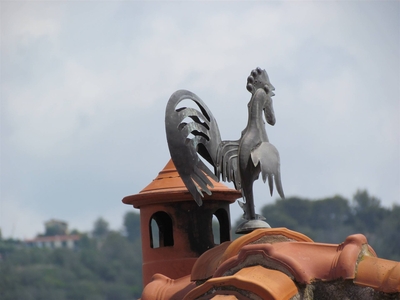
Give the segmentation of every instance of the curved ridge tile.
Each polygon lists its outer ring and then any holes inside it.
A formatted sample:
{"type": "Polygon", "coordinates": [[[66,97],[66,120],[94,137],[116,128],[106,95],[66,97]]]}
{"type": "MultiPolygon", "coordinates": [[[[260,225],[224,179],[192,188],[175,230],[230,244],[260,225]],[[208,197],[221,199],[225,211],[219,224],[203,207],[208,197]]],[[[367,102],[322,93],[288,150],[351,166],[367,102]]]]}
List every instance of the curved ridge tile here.
{"type": "Polygon", "coordinates": [[[190,291],[185,297],[184,300],[206,299],[211,299],[216,293],[220,294],[222,290],[225,295],[237,295],[238,292],[242,295],[241,299],[253,299],[257,297],[264,300],[272,300],[289,299],[298,293],[298,290],[294,282],[286,275],[279,271],[264,268],[260,266],[247,267],[240,270],[235,274],[231,276],[212,278],[208,280],[203,284],[190,291]]]}
{"type": "Polygon", "coordinates": [[[200,256],[195,263],[192,269],[191,276],[191,281],[198,281],[205,280],[211,277],[220,264],[220,260],[222,255],[230,244],[233,242],[228,241],[207,251],[200,256]]]}
{"type": "Polygon", "coordinates": [[[191,290],[195,287],[195,283],[190,281],[190,275],[180,278],[175,280],[161,274],[156,274],[152,276],[152,281],[146,285],[142,293],[141,300],[162,300],[166,299],[175,300],[180,300],[191,290]]]}
{"type": "Polygon", "coordinates": [[[400,262],[392,261],[370,256],[363,256],[361,260],[358,265],[356,276],[353,282],[358,285],[363,286],[371,287],[379,291],[386,293],[400,293],[400,262]]]}
{"type": "Polygon", "coordinates": [[[242,236],[237,239],[230,244],[224,253],[221,258],[221,262],[222,262],[237,254],[241,249],[245,245],[252,243],[260,239],[265,236],[282,235],[292,240],[306,242],[314,242],[310,238],[300,233],[290,230],[286,228],[282,227],[283,228],[275,228],[259,229],[252,231],[252,232],[242,236]]]}
{"type": "MultiPolygon", "coordinates": [[[[263,242],[263,237],[271,237],[280,236],[289,240],[307,242],[313,242],[310,238],[300,233],[281,227],[283,228],[277,228],[259,229],[240,237],[234,241],[226,242],[209,250],[199,257],[193,267],[191,274],[191,280],[196,281],[202,281],[212,277],[214,273],[220,265],[222,263],[228,259],[236,255],[245,245],[253,243],[263,242]]],[[[273,243],[273,238],[266,242],[269,243],[267,244],[273,243]]],[[[280,238],[275,242],[281,242],[280,238]]]]}
{"type": "Polygon", "coordinates": [[[366,238],[362,235],[354,235],[347,238],[344,243],[339,245],[331,244],[300,242],[284,242],[272,244],[252,244],[243,246],[237,255],[231,257],[222,262],[212,277],[228,276],[234,274],[243,267],[258,265],[272,269],[279,270],[300,283],[309,284],[316,279],[326,281],[338,279],[351,279],[355,278],[355,272],[358,258],[363,249],[366,238]]]}
{"type": "Polygon", "coordinates": [[[213,275],[214,279],[216,277],[229,276],[234,274],[243,268],[259,265],[265,268],[277,270],[282,272],[288,276],[293,280],[296,276],[292,275],[296,273],[292,266],[297,263],[294,261],[290,264],[280,261],[274,258],[274,248],[272,245],[264,244],[254,244],[252,245],[248,245],[243,247],[239,254],[223,262],[213,275]]]}
{"type": "Polygon", "coordinates": [[[368,242],[365,236],[361,234],[355,234],[347,237],[344,242],[338,245],[338,253],[337,260],[334,260],[332,266],[330,275],[328,279],[354,279],[357,265],[358,259],[364,252],[369,250],[370,254],[376,256],[375,252],[369,246],[368,250],[364,249],[368,242]]]}

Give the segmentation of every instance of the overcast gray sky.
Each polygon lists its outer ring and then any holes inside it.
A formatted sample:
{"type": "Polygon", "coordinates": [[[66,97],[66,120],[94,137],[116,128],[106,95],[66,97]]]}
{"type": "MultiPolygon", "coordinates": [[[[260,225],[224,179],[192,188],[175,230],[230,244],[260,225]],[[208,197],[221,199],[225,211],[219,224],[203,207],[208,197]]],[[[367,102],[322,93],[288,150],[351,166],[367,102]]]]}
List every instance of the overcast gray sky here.
{"type": "MultiPolygon", "coordinates": [[[[258,66],[266,70],[275,88],[274,107],[277,120],[275,127],[266,127],[270,140],[280,151],[283,187],[286,195],[317,199],[338,194],[350,199],[357,189],[366,189],[388,207],[395,203],[400,204],[400,103],[400,1],[353,1],[189,2],[55,1],[9,2],[1,1],[1,178],[0,227],[4,237],[31,238],[43,230],[43,223],[52,217],[68,221],[71,229],[90,230],[95,219],[102,215],[115,230],[121,227],[123,214],[133,208],[122,203],[121,198],[137,193],[154,179],[169,159],[164,126],[164,112],[167,100],[174,91],[184,88],[192,91],[205,101],[217,119],[223,139],[238,139],[247,121],[247,103],[251,96],[246,89],[246,79],[252,69],[258,66]]],[[[277,198],[269,196],[267,185],[256,182],[256,211],[277,198]]],[[[235,203],[232,207],[232,219],[237,219],[242,212],[235,203]]]]}

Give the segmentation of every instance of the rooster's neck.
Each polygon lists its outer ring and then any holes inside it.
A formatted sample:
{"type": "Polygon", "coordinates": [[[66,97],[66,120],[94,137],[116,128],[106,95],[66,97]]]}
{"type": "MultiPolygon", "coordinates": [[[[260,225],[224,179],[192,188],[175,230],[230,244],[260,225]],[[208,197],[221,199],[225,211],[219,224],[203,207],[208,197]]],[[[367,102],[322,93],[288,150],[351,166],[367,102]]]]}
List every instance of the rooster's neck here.
{"type": "Polygon", "coordinates": [[[249,133],[253,133],[255,137],[259,137],[263,142],[268,142],[267,134],[265,128],[265,123],[263,119],[263,115],[264,103],[260,101],[260,97],[254,97],[254,94],[248,104],[248,122],[243,134],[249,133]]]}

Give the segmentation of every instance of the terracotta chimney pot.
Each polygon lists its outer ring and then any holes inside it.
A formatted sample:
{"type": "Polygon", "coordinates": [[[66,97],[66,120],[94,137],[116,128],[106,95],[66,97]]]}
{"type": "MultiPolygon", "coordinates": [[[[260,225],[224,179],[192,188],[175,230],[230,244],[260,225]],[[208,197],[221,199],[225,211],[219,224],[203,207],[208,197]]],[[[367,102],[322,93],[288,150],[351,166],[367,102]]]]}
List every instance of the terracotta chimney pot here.
{"type": "Polygon", "coordinates": [[[220,243],[230,240],[230,216],[229,205],[241,197],[241,193],[211,179],[214,186],[211,196],[206,195],[203,200],[203,205],[199,207],[193,199],[178,174],[171,159],[164,168],[152,182],[137,194],[123,198],[123,203],[132,205],[140,210],[142,246],[143,266],[143,284],[147,286],[154,274],[159,273],[174,279],[190,274],[192,267],[197,259],[201,254],[215,246],[212,225],[213,215],[219,221],[220,243]]]}

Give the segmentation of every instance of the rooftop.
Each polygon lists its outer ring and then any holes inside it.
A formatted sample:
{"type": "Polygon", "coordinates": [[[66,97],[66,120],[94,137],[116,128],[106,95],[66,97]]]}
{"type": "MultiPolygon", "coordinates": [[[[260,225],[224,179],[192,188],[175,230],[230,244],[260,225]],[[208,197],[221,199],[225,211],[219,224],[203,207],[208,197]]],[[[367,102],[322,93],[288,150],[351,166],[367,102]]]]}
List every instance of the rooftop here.
{"type": "Polygon", "coordinates": [[[196,262],[191,273],[184,277],[174,280],[160,274],[153,275],[153,280],[145,288],[142,295],[142,300],[151,299],[333,299],[397,299],[400,295],[400,262],[391,261],[378,258],[373,250],[368,244],[364,235],[358,234],[349,236],[342,244],[332,244],[316,243],[302,234],[283,228],[272,228],[256,230],[233,241],[226,242],[204,253],[196,262]]]}

